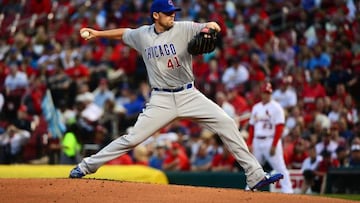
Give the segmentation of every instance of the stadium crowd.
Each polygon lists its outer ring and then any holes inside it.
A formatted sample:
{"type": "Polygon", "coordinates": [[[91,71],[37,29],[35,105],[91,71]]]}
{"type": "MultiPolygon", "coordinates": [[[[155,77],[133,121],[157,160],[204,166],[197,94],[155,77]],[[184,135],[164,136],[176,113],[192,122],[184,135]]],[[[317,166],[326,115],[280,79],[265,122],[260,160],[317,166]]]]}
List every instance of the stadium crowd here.
{"type": "MultiPolygon", "coordinates": [[[[179,20],[193,20],[199,22],[211,20],[219,23],[222,28],[215,52],[193,58],[196,87],[221,106],[239,125],[239,129],[246,140],[249,115],[252,106],[261,99],[261,84],[268,80],[273,86],[273,98],[281,104],[286,114],[286,127],[283,135],[284,155],[288,169],[308,170],[306,178],[325,173],[329,167],[360,167],[360,124],[359,120],[360,82],[360,0],[236,0],[230,1],[178,0],[173,2],[183,10],[175,17],[179,20]]],[[[121,27],[132,27],[151,23],[149,11],[150,1],[102,0],[97,1],[83,0],[39,0],[17,1],[2,0],[0,12],[0,84],[1,89],[0,100],[1,121],[0,126],[0,162],[4,164],[23,163],[76,164],[81,156],[86,156],[101,148],[112,140],[129,130],[148,100],[151,89],[148,84],[145,67],[139,55],[120,41],[96,40],[85,42],[79,35],[79,29],[83,27],[102,29],[121,27]],[[50,106],[53,102],[55,110],[50,106]]],[[[106,164],[141,164],[164,170],[199,171],[237,171],[242,170],[222,144],[218,136],[185,119],[169,124],[129,153],[106,164]]]]}

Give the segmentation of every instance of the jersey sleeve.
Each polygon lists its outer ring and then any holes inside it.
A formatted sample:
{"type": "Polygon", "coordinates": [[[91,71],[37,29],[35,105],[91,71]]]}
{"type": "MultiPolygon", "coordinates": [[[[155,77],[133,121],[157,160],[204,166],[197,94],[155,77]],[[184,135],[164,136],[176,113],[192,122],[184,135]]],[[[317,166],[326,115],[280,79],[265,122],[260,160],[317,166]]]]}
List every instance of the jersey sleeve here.
{"type": "Polygon", "coordinates": [[[187,31],[186,33],[189,40],[194,36],[201,31],[201,29],[205,27],[206,25],[206,23],[199,23],[191,21],[179,21],[177,23],[182,31],[187,31]]]}
{"type": "Polygon", "coordinates": [[[141,50],[141,47],[140,47],[142,43],[141,40],[141,36],[143,28],[144,27],[139,27],[141,28],[133,29],[126,29],[123,35],[122,39],[125,44],[133,48],[138,51],[141,50]]]}

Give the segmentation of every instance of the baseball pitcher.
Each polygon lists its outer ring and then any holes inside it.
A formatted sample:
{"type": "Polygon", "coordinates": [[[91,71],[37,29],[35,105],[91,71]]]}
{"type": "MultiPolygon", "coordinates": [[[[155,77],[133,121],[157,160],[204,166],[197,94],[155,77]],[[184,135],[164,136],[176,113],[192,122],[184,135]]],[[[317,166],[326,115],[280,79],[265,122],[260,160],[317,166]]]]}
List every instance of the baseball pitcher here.
{"type": "Polygon", "coordinates": [[[116,139],[97,153],[89,157],[84,158],[70,173],[70,178],[81,178],[87,174],[94,173],[105,163],[129,151],[164,126],[179,118],[187,118],[196,121],[213,132],[219,134],[223,142],[245,171],[248,185],[254,190],[275,182],[282,178],[282,173],[271,176],[265,173],[263,169],[256,159],[249,151],[236,126],[235,122],[216,104],[205,96],[194,87],[194,77],[192,69],[192,56],[210,51],[214,49],[215,34],[221,30],[216,22],[198,23],[185,21],[181,22],[175,22],[175,12],[182,10],[175,6],[171,0],[154,0],[150,10],[153,24],[141,26],[135,29],[121,28],[102,31],[86,28],[80,30],[86,40],[101,38],[121,40],[129,46],[135,49],[141,54],[146,66],[150,85],[152,88],[151,97],[144,110],[139,116],[132,130],[128,133],[116,139]]]}

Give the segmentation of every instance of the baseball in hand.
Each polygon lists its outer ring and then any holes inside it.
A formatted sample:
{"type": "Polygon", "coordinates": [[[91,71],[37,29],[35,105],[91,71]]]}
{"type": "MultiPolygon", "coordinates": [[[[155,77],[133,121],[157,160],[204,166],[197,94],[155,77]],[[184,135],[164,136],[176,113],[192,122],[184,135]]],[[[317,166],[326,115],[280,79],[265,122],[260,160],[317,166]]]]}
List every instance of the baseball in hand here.
{"type": "Polygon", "coordinates": [[[81,37],[84,38],[88,38],[90,36],[90,32],[86,31],[82,31],[84,32],[81,32],[81,37]]]}

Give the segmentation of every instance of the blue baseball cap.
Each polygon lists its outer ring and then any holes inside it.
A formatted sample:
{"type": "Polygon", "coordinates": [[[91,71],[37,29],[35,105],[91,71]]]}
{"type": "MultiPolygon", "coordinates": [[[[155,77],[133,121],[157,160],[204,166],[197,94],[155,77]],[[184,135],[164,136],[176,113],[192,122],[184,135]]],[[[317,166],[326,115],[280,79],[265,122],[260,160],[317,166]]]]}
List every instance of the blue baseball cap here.
{"type": "Polygon", "coordinates": [[[165,13],[177,11],[181,11],[181,8],[177,7],[175,7],[172,0],[154,0],[151,6],[150,10],[151,14],[154,12],[160,12],[165,13]]]}

